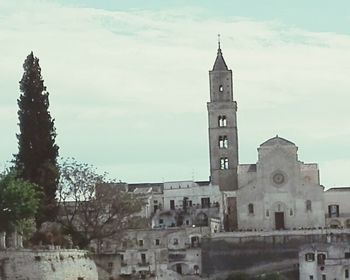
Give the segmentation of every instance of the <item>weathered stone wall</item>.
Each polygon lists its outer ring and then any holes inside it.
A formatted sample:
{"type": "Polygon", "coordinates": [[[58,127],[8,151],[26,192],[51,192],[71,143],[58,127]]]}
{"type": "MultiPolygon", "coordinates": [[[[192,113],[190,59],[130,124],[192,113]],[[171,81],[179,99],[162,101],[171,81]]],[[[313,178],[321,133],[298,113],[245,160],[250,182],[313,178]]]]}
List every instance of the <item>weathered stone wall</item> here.
{"type": "Polygon", "coordinates": [[[6,250],[0,251],[0,280],[10,280],[14,279],[19,280],[96,280],[98,279],[97,271],[95,263],[91,260],[86,251],[74,250],[33,250],[25,249],[19,250],[10,249],[6,250]]]}
{"type": "Polygon", "coordinates": [[[327,236],[332,232],[333,238],[339,240],[346,241],[350,241],[350,231],[346,230],[334,230],[330,231],[312,230],[310,231],[287,231],[263,233],[258,232],[246,233],[225,233],[212,236],[212,238],[203,238],[201,246],[202,248],[202,276],[209,277],[234,271],[259,272],[278,270],[294,270],[298,263],[298,252],[301,245],[317,242],[326,242],[327,236]]]}

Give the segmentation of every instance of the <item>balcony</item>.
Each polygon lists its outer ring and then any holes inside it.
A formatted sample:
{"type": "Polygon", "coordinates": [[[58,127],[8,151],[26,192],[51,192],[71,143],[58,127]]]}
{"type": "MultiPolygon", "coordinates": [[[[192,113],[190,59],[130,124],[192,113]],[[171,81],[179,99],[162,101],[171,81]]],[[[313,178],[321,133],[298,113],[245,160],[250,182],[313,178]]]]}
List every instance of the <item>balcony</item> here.
{"type": "Polygon", "coordinates": [[[150,263],[148,262],[139,262],[138,265],[140,267],[146,267],[150,265],[150,263]]]}

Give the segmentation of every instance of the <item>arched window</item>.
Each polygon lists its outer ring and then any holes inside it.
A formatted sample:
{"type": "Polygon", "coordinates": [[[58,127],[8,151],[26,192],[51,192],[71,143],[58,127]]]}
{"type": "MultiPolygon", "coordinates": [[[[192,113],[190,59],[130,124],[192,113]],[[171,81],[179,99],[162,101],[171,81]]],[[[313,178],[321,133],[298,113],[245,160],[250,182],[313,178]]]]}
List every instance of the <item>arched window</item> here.
{"type": "Polygon", "coordinates": [[[311,200],[307,200],[306,203],[306,211],[312,211],[312,204],[311,200]]]}
{"type": "Polygon", "coordinates": [[[254,206],[251,202],[249,205],[248,203],[248,213],[250,214],[254,214],[254,206]]]}
{"type": "Polygon", "coordinates": [[[224,148],[224,149],[228,148],[228,141],[227,136],[219,136],[219,148],[224,148]]]}
{"type": "Polygon", "coordinates": [[[220,85],[219,87],[219,91],[221,94],[224,90],[223,85],[220,85]]]}
{"type": "Polygon", "coordinates": [[[219,116],[218,119],[218,126],[221,127],[226,127],[227,125],[227,120],[225,115],[221,116],[219,116]]]}
{"type": "Polygon", "coordinates": [[[220,169],[223,170],[227,170],[229,167],[229,162],[227,157],[223,158],[220,158],[220,169]]]}

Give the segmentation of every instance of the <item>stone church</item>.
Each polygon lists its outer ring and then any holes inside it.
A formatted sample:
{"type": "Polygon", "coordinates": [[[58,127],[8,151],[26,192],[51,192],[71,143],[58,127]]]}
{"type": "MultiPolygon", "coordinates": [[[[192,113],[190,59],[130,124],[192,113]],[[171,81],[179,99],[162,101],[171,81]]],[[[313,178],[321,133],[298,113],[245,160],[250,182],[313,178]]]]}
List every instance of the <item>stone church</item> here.
{"type": "Polygon", "coordinates": [[[219,186],[224,198],[224,221],[226,230],[270,230],[312,228],[325,227],[324,200],[323,196],[324,188],[319,181],[319,172],[317,164],[306,164],[298,160],[297,147],[294,143],[278,136],[272,138],[262,143],[258,149],[258,162],[253,164],[239,164],[238,157],[237,110],[237,105],[233,95],[233,87],[232,72],[227,66],[219,43],[216,59],[213,68],[209,73],[210,83],[210,101],[207,105],[208,110],[209,140],[211,184],[219,186]]]}

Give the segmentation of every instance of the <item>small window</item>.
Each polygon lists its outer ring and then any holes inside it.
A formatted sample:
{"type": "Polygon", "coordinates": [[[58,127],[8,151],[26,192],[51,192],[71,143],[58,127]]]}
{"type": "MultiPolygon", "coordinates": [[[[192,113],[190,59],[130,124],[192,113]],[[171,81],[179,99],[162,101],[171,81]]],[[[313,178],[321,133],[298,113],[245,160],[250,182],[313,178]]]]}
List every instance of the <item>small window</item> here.
{"type": "Polygon", "coordinates": [[[266,210],[266,216],[269,217],[269,210],[266,210]]]}
{"type": "Polygon", "coordinates": [[[221,116],[219,116],[218,119],[218,123],[219,127],[226,127],[227,125],[227,120],[225,115],[221,116]]]}
{"type": "Polygon", "coordinates": [[[326,255],[323,253],[321,253],[317,255],[317,264],[320,265],[324,265],[325,263],[326,255]]]}
{"type": "Polygon", "coordinates": [[[328,211],[329,217],[339,217],[339,205],[328,205],[328,211]]]}
{"type": "Polygon", "coordinates": [[[312,262],[315,260],[315,256],[314,253],[308,253],[306,254],[305,255],[305,261],[312,262]]]}
{"type": "Polygon", "coordinates": [[[254,206],[251,202],[249,205],[248,203],[248,213],[250,214],[254,214],[254,206]]]}
{"type": "Polygon", "coordinates": [[[179,243],[177,238],[174,238],[173,241],[173,245],[178,245],[178,243],[179,243]]]}
{"type": "Polygon", "coordinates": [[[143,264],[146,263],[146,254],[145,253],[141,253],[141,261],[143,264]]]}
{"type": "Polygon", "coordinates": [[[159,224],[163,224],[164,220],[163,219],[159,219],[159,224]]]}
{"type": "Polygon", "coordinates": [[[324,274],[322,274],[322,280],[326,280],[326,275],[324,274]]]}
{"type": "Polygon", "coordinates": [[[219,136],[219,148],[224,149],[228,148],[228,140],[227,136],[219,136]]]}
{"type": "Polygon", "coordinates": [[[290,216],[293,216],[293,209],[290,209],[290,216]]]}
{"type": "Polygon", "coordinates": [[[229,166],[228,158],[224,157],[226,158],[220,158],[220,169],[222,170],[226,170],[230,167],[229,166]]]}
{"type": "Polygon", "coordinates": [[[309,279],[312,280],[314,279],[313,275],[309,275],[309,279]]]}
{"type": "Polygon", "coordinates": [[[120,260],[123,261],[124,259],[124,254],[120,254],[120,260]]]}
{"type": "Polygon", "coordinates": [[[160,245],[160,240],[158,239],[155,240],[155,245],[158,245],[156,246],[160,245]]]}
{"type": "Polygon", "coordinates": [[[201,208],[210,208],[210,198],[208,197],[202,197],[201,200],[201,208]]]}
{"type": "Polygon", "coordinates": [[[345,271],[345,279],[349,279],[349,269],[345,269],[344,273],[345,271]]]}
{"type": "Polygon", "coordinates": [[[350,259],[350,252],[345,252],[344,257],[346,259],[350,259]]]}
{"type": "Polygon", "coordinates": [[[219,92],[221,92],[222,94],[223,90],[224,90],[222,85],[220,85],[219,88],[219,92]]]}
{"type": "Polygon", "coordinates": [[[142,247],[144,243],[143,244],[143,240],[139,240],[139,246],[142,247]]]}
{"type": "Polygon", "coordinates": [[[312,211],[312,204],[311,200],[307,200],[306,203],[306,211],[312,211]]]}

